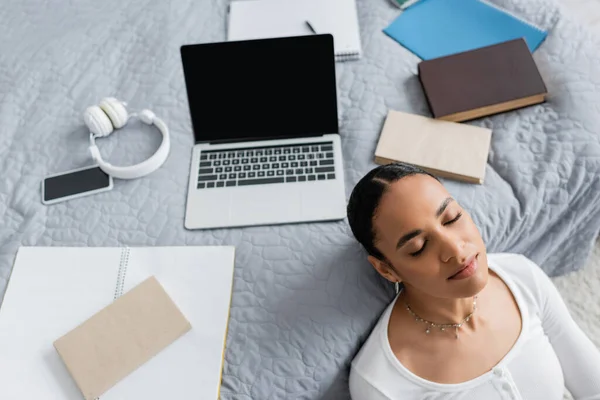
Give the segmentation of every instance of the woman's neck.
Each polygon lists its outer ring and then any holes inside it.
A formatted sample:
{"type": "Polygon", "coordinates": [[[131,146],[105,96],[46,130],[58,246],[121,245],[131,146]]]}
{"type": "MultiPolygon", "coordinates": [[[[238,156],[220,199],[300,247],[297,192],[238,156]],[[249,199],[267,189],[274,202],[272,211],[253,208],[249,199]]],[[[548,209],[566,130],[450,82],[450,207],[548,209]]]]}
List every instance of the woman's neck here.
{"type": "Polygon", "coordinates": [[[417,315],[424,320],[438,324],[452,324],[461,323],[467,316],[473,312],[474,299],[473,297],[453,299],[440,298],[431,296],[414,290],[408,290],[404,289],[399,297],[399,301],[408,304],[411,310],[417,315]]]}

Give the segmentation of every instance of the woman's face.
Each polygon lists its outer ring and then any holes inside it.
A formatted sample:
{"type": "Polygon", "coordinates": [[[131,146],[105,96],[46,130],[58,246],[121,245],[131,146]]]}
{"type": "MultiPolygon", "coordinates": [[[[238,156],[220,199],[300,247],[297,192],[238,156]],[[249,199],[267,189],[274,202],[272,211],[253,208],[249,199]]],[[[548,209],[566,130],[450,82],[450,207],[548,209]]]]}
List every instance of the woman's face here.
{"type": "Polygon", "coordinates": [[[387,263],[369,256],[369,262],[387,279],[394,282],[400,280],[409,288],[415,289],[431,296],[442,298],[464,298],[473,296],[481,291],[487,282],[488,268],[485,245],[476,226],[467,212],[451,197],[442,184],[427,175],[418,174],[409,176],[391,184],[381,200],[373,222],[376,235],[376,246],[393,266],[391,269],[387,263]]]}

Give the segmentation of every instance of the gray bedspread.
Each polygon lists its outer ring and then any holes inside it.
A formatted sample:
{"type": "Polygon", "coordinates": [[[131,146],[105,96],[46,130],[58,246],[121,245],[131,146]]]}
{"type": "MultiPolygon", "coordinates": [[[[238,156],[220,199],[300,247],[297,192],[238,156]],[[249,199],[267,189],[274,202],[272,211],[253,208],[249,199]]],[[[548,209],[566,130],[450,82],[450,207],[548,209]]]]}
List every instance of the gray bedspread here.
{"type": "MultiPolygon", "coordinates": [[[[4,292],[17,248],[21,245],[85,246],[236,245],[237,251],[235,281],[222,390],[222,399],[347,399],[347,369],[350,361],[391,295],[391,288],[373,273],[344,220],[339,222],[207,231],[185,231],[183,223],[186,188],[193,140],[179,52],[181,44],[225,40],[227,5],[225,0],[70,0],[2,0],[0,11],[0,295],[4,292]],[[137,181],[116,181],[114,191],[48,207],[40,203],[40,182],[45,175],[90,164],[88,138],[81,117],[83,109],[110,95],[127,101],[132,109],[151,108],[170,125],[173,153],[161,170],[137,181]]],[[[474,215],[490,251],[524,252],[553,276],[581,268],[600,226],[600,42],[563,14],[551,0],[495,0],[548,30],[550,35],[534,55],[551,94],[545,104],[471,122],[494,129],[485,185],[479,186],[446,181],[450,192],[474,215]]],[[[373,151],[388,108],[429,115],[416,74],[418,59],[380,31],[399,13],[385,0],[358,0],[364,57],[360,61],[337,64],[339,109],[348,195],[359,178],[373,166],[373,151]]],[[[104,155],[117,165],[141,161],[157,147],[161,136],[151,128],[134,124],[100,143],[104,155]]]]}

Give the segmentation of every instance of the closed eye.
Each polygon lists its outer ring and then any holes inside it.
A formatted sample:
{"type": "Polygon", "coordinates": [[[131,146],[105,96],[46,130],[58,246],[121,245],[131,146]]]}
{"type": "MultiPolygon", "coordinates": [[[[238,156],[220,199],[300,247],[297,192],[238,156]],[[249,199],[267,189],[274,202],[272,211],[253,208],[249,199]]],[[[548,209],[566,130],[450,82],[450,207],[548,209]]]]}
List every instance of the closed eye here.
{"type": "Polygon", "coordinates": [[[425,240],[425,241],[422,247],[417,251],[409,254],[412,255],[410,256],[416,257],[420,255],[424,250],[428,241],[429,240],[425,240]]]}
{"type": "Polygon", "coordinates": [[[457,216],[453,219],[443,224],[446,226],[446,225],[450,225],[454,223],[459,220],[462,216],[463,215],[462,212],[459,212],[457,216]]]}
{"type": "MultiPolygon", "coordinates": [[[[418,251],[411,253],[409,254],[414,257],[418,257],[425,249],[428,240],[425,240],[425,241],[422,247],[418,251]]],[[[450,225],[454,223],[460,219],[462,217],[463,213],[461,212],[459,212],[456,217],[449,221],[445,223],[444,222],[444,226],[450,225]]]]}

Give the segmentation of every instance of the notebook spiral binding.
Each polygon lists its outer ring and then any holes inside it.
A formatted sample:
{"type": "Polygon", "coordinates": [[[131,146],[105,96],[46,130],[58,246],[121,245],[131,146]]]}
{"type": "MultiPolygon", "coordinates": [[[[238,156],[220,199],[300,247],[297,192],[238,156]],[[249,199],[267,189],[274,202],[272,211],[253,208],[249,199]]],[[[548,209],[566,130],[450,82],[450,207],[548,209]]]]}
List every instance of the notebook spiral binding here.
{"type": "Polygon", "coordinates": [[[114,300],[120,297],[123,293],[126,275],[130,257],[130,247],[126,247],[121,250],[121,254],[118,273],[116,286],[114,296],[114,300]]]}
{"type": "Polygon", "coordinates": [[[360,52],[353,51],[350,51],[346,52],[339,52],[335,54],[335,60],[340,62],[351,61],[360,59],[361,55],[360,52]]]}
{"type": "Polygon", "coordinates": [[[477,0],[480,2],[496,9],[511,16],[516,19],[525,24],[545,34],[545,30],[538,26],[508,10],[487,0],[477,0]]]}

